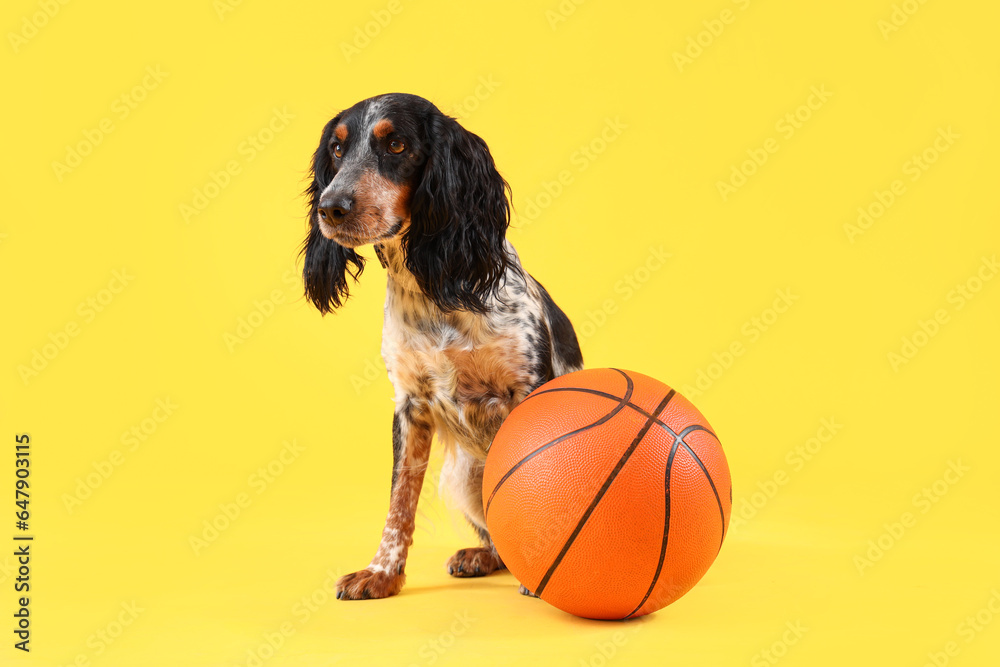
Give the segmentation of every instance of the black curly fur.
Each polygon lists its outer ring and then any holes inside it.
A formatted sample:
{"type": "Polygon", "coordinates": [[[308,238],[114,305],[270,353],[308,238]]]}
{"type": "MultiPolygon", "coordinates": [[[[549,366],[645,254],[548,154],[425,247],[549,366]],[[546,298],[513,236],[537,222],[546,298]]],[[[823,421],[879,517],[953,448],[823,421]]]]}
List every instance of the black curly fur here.
{"type": "MultiPolygon", "coordinates": [[[[411,185],[410,225],[402,240],[405,262],[421,289],[443,311],[466,310],[485,313],[488,301],[501,285],[506,272],[513,263],[505,248],[505,235],[510,221],[509,186],[498,172],[486,143],[424,99],[407,95],[384,96],[386,105],[402,123],[422,136],[412,137],[420,156],[417,161],[393,169],[384,164],[386,178],[411,185]]],[[[324,314],[333,311],[349,297],[348,274],[356,281],[364,269],[365,259],[353,249],[342,246],[320,234],[317,218],[320,196],[337,174],[329,148],[334,129],[347,115],[364,106],[364,102],[335,116],[325,127],[311,166],[312,182],[304,193],[309,199],[309,231],[301,252],[305,258],[303,274],[307,298],[324,314]]]]}
{"type": "Polygon", "coordinates": [[[365,258],[357,254],[354,249],[344,247],[320,234],[317,221],[317,214],[321,193],[333,179],[335,174],[328,146],[334,128],[339,120],[339,116],[328,122],[324,129],[320,144],[313,156],[311,166],[312,181],[304,193],[308,198],[310,206],[309,217],[309,230],[300,253],[304,258],[303,276],[306,297],[323,314],[331,312],[338,307],[349,297],[348,274],[356,281],[364,270],[365,258]]]}
{"type": "Polygon", "coordinates": [[[423,291],[444,311],[463,309],[478,312],[486,311],[486,300],[497,290],[511,262],[505,247],[505,237],[510,218],[508,198],[510,187],[498,172],[485,141],[461,127],[457,121],[435,110],[428,124],[433,146],[411,204],[411,227],[404,240],[407,267],[416,278],[423,291]]]}

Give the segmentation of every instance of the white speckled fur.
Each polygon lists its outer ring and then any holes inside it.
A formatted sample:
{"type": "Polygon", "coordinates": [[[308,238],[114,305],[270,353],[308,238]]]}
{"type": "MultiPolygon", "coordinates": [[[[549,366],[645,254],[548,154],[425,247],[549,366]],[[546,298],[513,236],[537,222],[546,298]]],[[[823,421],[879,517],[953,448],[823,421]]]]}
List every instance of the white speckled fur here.
{"type": "MultiPolygon", "coordinates": [[[[442,484],[470,520],[485,532],[481,494],[482,470],[489,444],[503,419],[534,388],[550,378],[540,376],[532,369],[531,356],[537,353],[527,335],[535,322],[546,328],[546,334],[551,337],[541,292],[536,282],[522,270],[512,246],[507,247],[515,262],[498,294],[489,301],[490,310],[484,314],[461,311],[443,313],[420,290],[412,274],[406,270],[397,241],[382,247],[389,272],[381,352],[394,388],[397,410],[410,403],[430,412],[439,441],[445,446],[445,461],[442,471],[442,484]],[[504,393],[478,395],[469,392],[484,378],[466,376],[491,370],[469,367],[480,360],[469,356],[496,347],[498,388],[507,389],[504,393]]],[[[578,369],[551,351],[552,377],[578,369]]]]}
{"type": "MultiPolygon", "coordinates": [[[[399,165],[443,165],[463,174],[474,173],[482,178],[474,182],[451,176],[443,180],[457,191],[494,202],[489,212],[465,217],[460,210],[449,224],[478,224],[491,235],[506,228],[505,185],[481,139],[460,128],[424,99],[392,94],[363,101],[338,115],[340,125],[328,124],[314,161],[313,228],[307,243],[306,291],[323,312],[329,311],[330,259],[339,257],[344,271],[344,255],[309,255],[323,247],[317,237],[350,249],[373,243],[388,272],[381,352],[394,388],[393,445],[393,476],[389,510],[377,552],[367,568],[344,576],[337,583],[338,599],[394,596],[403,587],[408,550],[412,543],[416,510],[434,433],[445,448],[441,484],[476,529],[483,546],[459,550],[447,563],[448,572],[456,576],[480,576],[504,567],[489,538],[482,507],[482,476],[487,450],[503,420],[532,390],[554,377],[579,369],[583,365],[573,327],[539,283],[523,270],[515,250],[505,241],[507,257],[492,258],[507,267],[501,285],[484,297],[484,311],[460,310],[444,311],[421,288],[415,276],[406,268],[404,242],[413,250],[411,204],[422,191],[413,170],[407,176],[399,165]],[[392,140],[418,147],[404,157],[412,163],[392,162],[385,132],[382,120],[402,122],[388,126],[391,132],[410,133],[392,140]],[[336,140],[345,142],[345,154],[331,157],[336,140]],[[320,178],[336,164],[335,174],[323,183],[320,178]],[[457,156],[466,163],[452,165],[457,156]]],[[[483,276],[448,275],[447,281],[486,280],[483,276]]],[[[467,213],[480,205],[474,197],[462,201],[467,213]]],[[[499,254],[495,236],[488,236],[489,252],[499,254]]],[[[422,217],[413,218],[423,225],[429,219],[424,205],[422,217]]],[[[419,234],[441,233],[422,229],[419,234]]]]}

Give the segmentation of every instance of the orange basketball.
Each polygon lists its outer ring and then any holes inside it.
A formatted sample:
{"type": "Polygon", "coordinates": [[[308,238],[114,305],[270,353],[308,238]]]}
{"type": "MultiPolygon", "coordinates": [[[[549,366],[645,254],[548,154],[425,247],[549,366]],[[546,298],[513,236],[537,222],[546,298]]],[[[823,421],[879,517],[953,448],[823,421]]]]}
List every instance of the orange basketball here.
{"type": "Polygon", "coordinates": [[[721,548],[731,510],[731,478],[725,455],[708,422],[689,401],[664,384],[643,374],[615,369],[588,369],[561,376],[539,387],[511,412],[494,438],[484,468],[483,497],[487,526],[503,563],[524,586],[558,608],[579,616],[598,619],[623,619],[652,613],[682,596],[704,575],[721,548]]]}

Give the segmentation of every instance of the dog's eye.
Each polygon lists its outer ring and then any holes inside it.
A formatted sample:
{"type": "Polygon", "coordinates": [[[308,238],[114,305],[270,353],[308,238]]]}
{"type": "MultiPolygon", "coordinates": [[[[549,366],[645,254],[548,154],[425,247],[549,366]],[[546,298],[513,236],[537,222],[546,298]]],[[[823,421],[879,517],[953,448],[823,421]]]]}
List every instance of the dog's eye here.
{"type": "Polygon", "coordinates": [[[341,158],[343,155],[343,149],[342,144],[338,143],[333,144],[333,152],[336,158],[341,158]]]}
{"type": "Polygon", "coordinates": [[[404,141],[398,140],[392,140],[388,145],[388,149],[391,153],[396,154],[401,154],[406,148],[404,141]]]}

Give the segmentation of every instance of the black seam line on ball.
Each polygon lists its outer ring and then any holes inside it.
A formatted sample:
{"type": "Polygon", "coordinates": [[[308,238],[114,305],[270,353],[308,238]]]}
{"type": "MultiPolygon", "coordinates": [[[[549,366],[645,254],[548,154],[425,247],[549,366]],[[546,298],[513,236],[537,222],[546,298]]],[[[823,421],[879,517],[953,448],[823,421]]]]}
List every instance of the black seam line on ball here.
{"type": "Polygon", "coordinates": [[[610,473],[571,534],[535,590],[535,594],[540,597],[549,580],[565,556],[587,521],[629,458],[653,425],[657,417],[665,408],[676,393],[673,389],[664,397],[651,416],[647,420],[627,450],[623,453],[615,467],[610,473]]]}
{"type": "MultiPolygon", "coordinates": [[[[726,533],[726,525],[724,513],[719,494],[716,486],[707,468],[691,447],[683,438],[690,433],[696,431],[703,431],[709,434],[718,441],[718,438],[708,429],[698,424],[694,424],[687,427],[678,434],[674,435],[677,439],[685,448],[702,471],[706,479],[712,488],[720,514],[720,524],[722,528],[722,533],[720,537],[720,543],[717,552],[721,551],[721,547],[726,533]]],[[[672,430],[664,425],[664,429],[673,434],[672,430]]]]}
{"type": "Polygon", "coordinates": [[[646,602],[654,590],[662,571],[669,537],[671,503],[670,498],[670,484],[673,461],[680,444],[685,444],[679,437],[674,440],[666,463],[664,488],[665,492],[665,504],[664,525],[661,546],[657,566],[647,592],[637,606],[628,614],[620,620],[624,620],[633,616],[646,602]]]}
{"type": "Polygon", "coordinates": [[[670,483],[673,462],[679,446],[683,446],[688,453],[701,469],[712,489],[715,496],[720,513],[720,523],[723,532],[720,540],[719,551],[725,534],[725,519],[718,493],[715,484],[703,463],[687,442],[683,440],[684,436],[698,430],[708,431],[704,427],[697,425],[691,425],[675,436],[668,459],[665,472],[665,507],[664,530],[657,567],[648,590],[640,603],[627,615],[622,620],[632,617],[645,604],[658,582],[665,558],[669,532],[670,508],[670,483]]]}
{"type": "Polygon", "coordinates": [[[724,513],[719,494],[713,480],[706,467],[698,456],[686,442],[680,439],[680,442],[701,469],[706,479],[709,483],[715,497],[720,514],[720,524],[722,532],[720,538],[719,551],[721,551],[721,547],[724,539],[726,526],[724,513]]]}
{"type": "MultiPolygon", "coordinates": [[[[588,393],[614,399],[614,400],[619,401],[624,399],[614,394],[582,387],[571,386],[573,387],[560,387],[537,391],[532,392],[521,401],[522,403],[538,396],[555,392],[564,392],[568,391],[573,392],[588,393]]],[[[623,370],[616,368],[610,368],[607,370],[612,370],[618,373],[624,377],[630,388],[633,386],[633,379],[623,370]]],[[[629,406],[640,409],[639,407],[629,402],[629,406]]]]}
{"type": "MultiPolygon", "coordinates": [[[[597,390],[577,387],[565,387],[563,388],[555,388],[543,391],[528,397],[528,398],[552,392],[574,392],[585,393],[602,397],[621,402],[621,398],[613,394],[597,390]]],[[[626,406],[648,418],[653,417],[653,415],[640,406],[628,401],[626,406]]],[[[679,436],[668,425],[658,418],[655,418],[654,423],[663,428],[673,437],[679,436]]],[[[717,440],[716,434],[706,427],[698,425],[694,425],[686,428],[690,429],[696,426],[696,430],[703,430],[717,440]]]]}
{"type": "Polygon", "coordinates": [[[488,514],[490,506],[498,490],[511,475],[529,460],[543,451],[569,438],[606,422],[611,419],[625,407],[631,397],[634,387],[632,379],[625,373],[618,371],[625,377],[627,384],[625,396],[619,399],[619,404],[612,410],[594,422],[558,437],[532,451],[510,468],[496,484],[484,508],[484,520],[488,514]]]}

